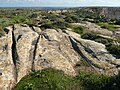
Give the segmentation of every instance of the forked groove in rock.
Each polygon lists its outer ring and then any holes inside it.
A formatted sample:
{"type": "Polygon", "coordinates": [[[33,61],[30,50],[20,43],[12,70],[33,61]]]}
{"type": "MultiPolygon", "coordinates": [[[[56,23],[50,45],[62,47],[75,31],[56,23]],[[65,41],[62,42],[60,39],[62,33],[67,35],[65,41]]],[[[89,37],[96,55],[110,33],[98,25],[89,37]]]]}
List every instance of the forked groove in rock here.
{"type": "Polygon", "coordinates": [[[41,34],[39,34],[39,35],[34,46],[33,55],[32,67],[32,71],[35,71],[34,65],[34,61],[36,56],[36,52],[38,44],[40,37],[41,34]]]}
{"type": "Polygon", "coordinates": [[[94,70],[96,66],[96,68],[101,68],[99,67],[90,61],[89,58],[84,55],[78,46],[75,39],[74,39],[70,37],[69,37],[73,48],[85,61],[86,62],[87,62],[94,70]]]}

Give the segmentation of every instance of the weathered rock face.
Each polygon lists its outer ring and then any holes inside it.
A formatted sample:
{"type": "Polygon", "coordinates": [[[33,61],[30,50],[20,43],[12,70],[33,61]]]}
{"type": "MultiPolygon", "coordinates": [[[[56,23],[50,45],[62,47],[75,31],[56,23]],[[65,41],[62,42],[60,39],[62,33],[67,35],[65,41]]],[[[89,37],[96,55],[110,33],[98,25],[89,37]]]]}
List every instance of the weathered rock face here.
{"type": "Polygon", "coordinates": [[[75,75],[76,74],[74,69],[73,67],[80,59],[80,58],[77,53],[76,53],[72,47],[70,40],[68,35],[64,33],[60,30],[57,31],[53,29],[48,29],[44,31],[43,31],[40,36],[37,46],[35,61],[35,70],[38,70],[50,67],[55,68],[61,70],[62,70],[67,74],[71,75],[75,75]]]}
{"type": "Polygon", "coordinates": [[[100,8],[92,8],[92,9],[94,12],[100,14],[98,15],[102,15],[110,19],[120,19],[120,8],[118,7],[114,8],[116,7],[112,8],[114,7],[102,7],[100,8]]]}
{"type": "Polygon", "coordinates": [[[0,39],[0,90],[9,90],[15,85],[16,81],[15,69],[14,62],[12,56],[12,47],[13,43],[12,36],[12,28],[9,28],[9,30],[6,36],[5,36],[1,38],[0,39]]]}
{"type": "Polygon", "coordinates": [[[81,39],[80,35],[68,30],[63,30],[65,31],[59,30],[49,29],[42,31],[37,27],[30,27],[27,25],[21,25],[17,24],[12,27],[8,27],[4,30],[7,34],[1,38],[0,39],[0,90],[11,90],[14,85],[21,80],[21,78],[28,74],[32,71],[36,71],[48,68],[53,68],[64,71],[66,74],[74,76],[78,73],[76,67],[80,69],[81,70],[92,70],[99,73],[110,75],[117,74],[119,69],[115,67],[119,65],[120,65],[120,62],[114,57],[106,50],[105,45],[89,40],[81,39]],[[84,65],[84,62],[87,63],[87,66],[84,65]]]}
{"type": "Polygon", "coordinates": [[[119,17],[120,13],[120,9],[118,8],[103,8],[101,14],[102,15],[103,15],[111,19],[120,19],[120,15],[119,17]]]}
{"type": "Polygon", "coordinates": [[[119,37],[120,39],[120,27],[119,29],[115,31],[115,36],[119,37]]]}
{"type": "Polygon", "coordinates": [[[94,57],[95,57],[99,60],[113,60],[116,58],[112,56],[106,49],[105,45],[104,45],[100,43],[98,43],[94,41],[82,39],[79,37],[72,33],[70,32],[72,31],[66,31],[67,33],[68,34],[74,38],[74,39],[80,43],[83,48],[84,46],[84,49],[94,57]]]}
{"type": "Polygon", "coordinates": [[[31,72],[32,68],[33,60],[33,56],[35,47],[36,41],[38,37],[38,34],[32,30],[29,26],[25,25],[19,26],[21,25],[14,25],[13,30],[14,28],[13,32],[13,36],[15,40],[14,42],[15,44],[14,48],[17,50],[13,53],[17,53],[14,55],[18,56],[15,58],[16,60],[17,76],[17,81],[18,81],[24,76],[30,72],[31,72]]]}
{"type": "Polygon", "coordinates": [[[76,25],[84,27],[89,31],[96,32],[94,33],[99,33],[103,35],[112,36],[113,34],[113,32],[108,30],[109,29],[104,29],[94,23],[88,22],[89,21],[84,21],[81,23],[73,23],[73,25],[76,25]]]}

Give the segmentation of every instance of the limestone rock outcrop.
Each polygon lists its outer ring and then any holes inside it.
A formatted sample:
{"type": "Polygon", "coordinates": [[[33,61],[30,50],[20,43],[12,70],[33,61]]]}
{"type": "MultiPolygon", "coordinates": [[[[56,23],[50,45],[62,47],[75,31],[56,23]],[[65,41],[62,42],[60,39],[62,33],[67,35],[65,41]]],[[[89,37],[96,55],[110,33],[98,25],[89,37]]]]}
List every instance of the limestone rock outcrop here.
{"type": "Polygon", "coordinates": [[[5,29],[8,31],[6,36],[4,36],[1,38],[0,39],[0,90],[9,90],[15,85],[16,81],[16,77],[15,72],[16,74],[14,62],[12,55],[13,40],[12,33],[12,28],[7,28],[9,29],[5,29]]]}
{"type": "Polygon", "coordinates": [[[14,47],[16,51],[13,53],[17,53],[14,55],[18,57],[15,58],[16,60],[17,76],[17,81],[18,81],[24,76],[30,72],[31,72],[32,68],[33,61],[33,57],[34,53],[35,45],[37,41],[36,41],[38,37],[38,34],[32,30],[29,26],[25,25],[14,25],[13,30],[13,34],[15,46],[14,47]]]}
{"type": "Polygon", "coordinates": [[[118,19],[119,21],[120,15],[119,17],[120,13],[120,8],[116,7],[117,8],[109,7],[102,7],[100,8],[92,8],[92,9],[94,12],[100,14],[98,15],[102,15],[110,19],[118,19]]]}
{"type": "Polygon", "coordinates": [[[108,30],[109,29],[104,29],[94,23],[88,22],[89,21],[84,21],[81,23],[73,23],[73,25],[81,26],[84,27],[89,31],[102,34],[103,35],[112,36],[113,34],[113,32],[108,30]]]}
{"type": "Polygon", "coordinates": [[[117,59],[107,51],[105,45],[89,40],[81,39],[81,36],[69,30],[63,30],[57,29],[59,30],[51,29],[47,29],[43,31],[38,27],[30,27],[27,25],[23,24],[15,24],[15,25],[8,27],[7,26],[4,30],[6,34],[2,37],[0,39],[0,90],[11,90],[15,85],[17,83],[21,80],[21,78],[33,71],[37,71],[42,70],[48,68],[53,68],[64,71],[66,74],[74,76],[77,74],[78,67],[81,70],[86,70],[95,71],[95,72],[104,74],[109,75],[113,75],[118,73],[119,69],[119,67],[117,67],[120,63],[118,59],[117,59]],[[83,64],[87,63],[87,67],[83,64]]]}
{"type": "Polygon", "coordinates": [[[38,70],[50,67],[53,68],[57,69],[62,70],[67,74],[71,75],[75,75],[75,71],[73,67],[75,64],[76,63],[80,60],[80,58],[77,53],[76,53],[72,47],[71,42],[68,35],[65,33],[64,33],[60,30],[57,31],[53,29],[48,29],[44,31],[43,31],[40,36],[37,46],[36,54],[35,59],[35,70],[38,70]]]}

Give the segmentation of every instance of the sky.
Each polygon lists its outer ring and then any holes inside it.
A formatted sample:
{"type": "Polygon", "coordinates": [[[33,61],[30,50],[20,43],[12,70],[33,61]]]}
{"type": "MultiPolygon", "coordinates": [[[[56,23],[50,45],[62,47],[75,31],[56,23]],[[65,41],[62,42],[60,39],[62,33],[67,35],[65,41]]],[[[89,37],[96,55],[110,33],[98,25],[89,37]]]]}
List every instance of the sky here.
{"type": "Polygon", "coordinates": [[[119,6],[120,8],[120,0],[0,0],[0,7],[73,7],[88,6],[119,6]]]}

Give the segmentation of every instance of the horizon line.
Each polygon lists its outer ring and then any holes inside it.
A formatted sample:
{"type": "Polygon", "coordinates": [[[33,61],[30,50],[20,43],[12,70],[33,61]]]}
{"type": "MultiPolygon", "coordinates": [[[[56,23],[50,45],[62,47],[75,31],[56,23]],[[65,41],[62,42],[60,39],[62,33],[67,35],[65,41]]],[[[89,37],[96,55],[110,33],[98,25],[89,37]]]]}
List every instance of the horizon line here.
{"type": "Polygon", "coordinates": [[[105,7],[110,7],[113,8],[111,7],[115,8],[114,7],[118,8],[116,7],[120,8],[120,6],[0,6],[0,8],[46,8],[44,7],[51,8],[74,8],[87,7],[102,7],[100,8],[105,7]]]}

